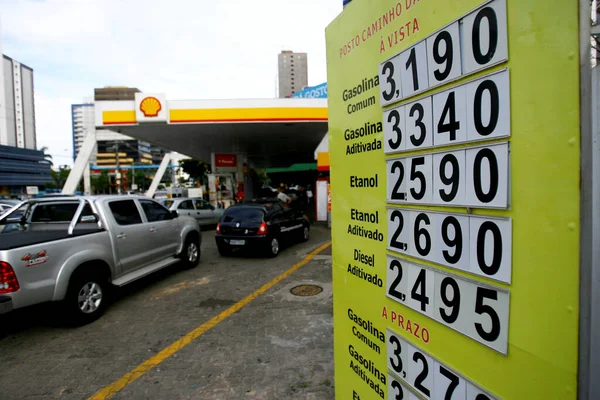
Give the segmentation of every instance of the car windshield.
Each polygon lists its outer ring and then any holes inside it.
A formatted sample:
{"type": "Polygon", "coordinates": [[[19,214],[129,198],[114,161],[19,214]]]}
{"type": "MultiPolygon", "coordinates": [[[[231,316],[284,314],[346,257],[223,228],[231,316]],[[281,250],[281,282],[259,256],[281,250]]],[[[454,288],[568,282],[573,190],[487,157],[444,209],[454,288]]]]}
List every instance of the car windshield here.
{"type": "Polygon", "coordinates": [[[264,217],[264,212],[260,209],[248,207],[231,207],[225,211],[223,218],[223,222],[239,222],[244,221],[255,222],[259,222],[263,221],[264,217]]]}

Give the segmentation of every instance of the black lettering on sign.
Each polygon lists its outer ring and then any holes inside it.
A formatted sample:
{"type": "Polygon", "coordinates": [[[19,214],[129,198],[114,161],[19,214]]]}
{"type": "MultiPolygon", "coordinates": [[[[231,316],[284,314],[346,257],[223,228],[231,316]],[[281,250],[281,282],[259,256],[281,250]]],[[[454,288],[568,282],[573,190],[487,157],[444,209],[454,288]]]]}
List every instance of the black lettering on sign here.
{"type": "Polygon", "coordinates": [[[355,188],[374,188],[378,187],[378,173],[373,176],[367,177],[368,176],[361,177],[352,175],[350,178],[350,187],[355,188]]]}

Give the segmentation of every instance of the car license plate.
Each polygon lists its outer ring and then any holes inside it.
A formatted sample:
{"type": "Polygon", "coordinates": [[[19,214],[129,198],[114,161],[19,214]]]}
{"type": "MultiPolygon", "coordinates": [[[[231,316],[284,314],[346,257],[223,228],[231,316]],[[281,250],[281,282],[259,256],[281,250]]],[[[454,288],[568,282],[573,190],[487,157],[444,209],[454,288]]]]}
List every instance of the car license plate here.
{"type": "Polygon", "coordinates": [[[230,244],[233,245],[245,245],[245,240],[230,240],[230,244]]]}

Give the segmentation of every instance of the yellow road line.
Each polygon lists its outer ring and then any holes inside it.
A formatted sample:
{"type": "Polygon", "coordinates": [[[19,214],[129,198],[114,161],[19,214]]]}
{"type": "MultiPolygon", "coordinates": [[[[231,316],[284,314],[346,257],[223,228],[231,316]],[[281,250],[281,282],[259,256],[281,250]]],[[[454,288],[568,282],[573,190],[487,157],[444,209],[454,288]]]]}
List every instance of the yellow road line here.
{"type": "Polygon", "coordinates": [[[142,376],[206,332],[245,306],[260,295],[264,293],[272,287],[310,261],[316,255],[331,245],[331,242],[327,242],[309,254],[301,261],[251,294],[203,324],[199,326],[149,359],[145,361],[116,381],[100,390],[88,399],[91,400],[103,400],[109,398],[142,376]]]}

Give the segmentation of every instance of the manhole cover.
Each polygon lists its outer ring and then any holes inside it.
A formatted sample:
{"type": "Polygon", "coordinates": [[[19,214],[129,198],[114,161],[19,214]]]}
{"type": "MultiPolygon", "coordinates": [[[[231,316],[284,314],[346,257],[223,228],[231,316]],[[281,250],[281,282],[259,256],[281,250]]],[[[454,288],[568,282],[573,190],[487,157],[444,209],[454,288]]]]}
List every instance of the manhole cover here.
{"type": "Polygon", "coordinates": [[[290,291],[293,295],[300,296],[313,296],[318,294],[322,292],[323,288],[319,286],[315,285],[300,285],[293,287],[290,291]]]}

